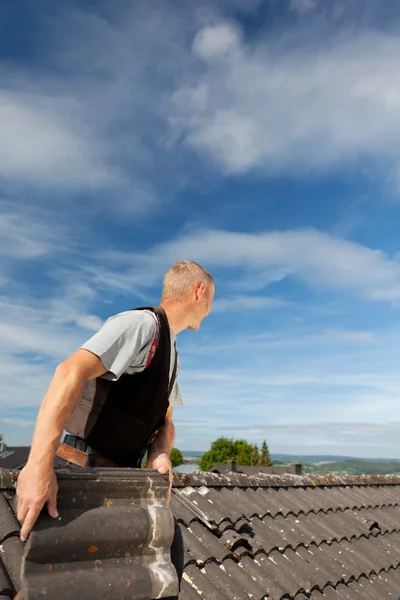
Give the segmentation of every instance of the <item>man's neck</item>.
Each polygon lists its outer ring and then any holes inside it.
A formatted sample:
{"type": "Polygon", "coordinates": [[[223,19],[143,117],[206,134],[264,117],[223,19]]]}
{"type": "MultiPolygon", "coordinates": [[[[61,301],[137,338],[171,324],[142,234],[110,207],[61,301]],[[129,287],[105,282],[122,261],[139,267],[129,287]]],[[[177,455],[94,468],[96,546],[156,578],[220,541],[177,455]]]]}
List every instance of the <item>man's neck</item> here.
{"type": "Polygon", "coordinates": [[[170,328],[176,335],[182,331],[187,328],[187,316],[184,303],[179,302],[166,299],[161,301],[160,305],[164,310],[167,316],[170,328]]]}

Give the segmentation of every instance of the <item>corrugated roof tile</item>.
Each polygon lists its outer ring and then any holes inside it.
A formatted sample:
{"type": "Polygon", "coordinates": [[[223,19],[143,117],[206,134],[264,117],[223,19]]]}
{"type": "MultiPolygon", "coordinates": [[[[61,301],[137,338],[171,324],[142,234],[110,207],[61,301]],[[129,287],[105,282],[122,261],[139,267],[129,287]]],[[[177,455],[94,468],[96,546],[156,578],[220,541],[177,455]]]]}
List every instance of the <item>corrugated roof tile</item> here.
{"type": "Polygon", "coordinates": [[[211,562],[206,564],[203,571],[206,577],[231,600],[248,600],[249,596],[239,583],[230,577],[225,568],[224,564],[218,566],[215,562],[211,562]]]}
{"type": "Polygon", "coordinates": [[[204,570],[200,570],[196,565],[190,565],[184,570],[183,578],[187,584],[189,584],[199,594],[197,595],[205,600],[229,600],[229,597],[221,590],[210,581],[206,575],[204,570]]]}
{"type": "Polygon", "coordinates": [[[223,564],[226,571],[239,586],[240,584],[242,588],[247,591],[248,596],[251,595],[254,600],[260,600],[265,597],[267,589],[263,588],[260,580],[251,576],[248,571],[240,561],[238,563],[231,559],[226,559],[223,564]]]}
{"type": "MultiPolygon", "coordinates": [[[[399,589],[400,539],[398,520],[400,509],[400,477],[364,477],[273,475],[250,476],[242,474],[174,476],[175,487],[170,507],[180,522],[185,545],[185,572],[180,599],[188,600],[262,599],[329,600],[348,599],[399,600],[392,594],[399,589]]],[[[96,484],[96,494],[100,491],[105,500],[101,506],[93,493],[77,496],[82,486],[76,482],[71,484],[63,506],[64,514],[74,515],[73,521],[79,520],[79,510],[100,541],[96,548],[93,571],[98,578],[70,579],[78,589],[73,600],[79,600],[82,590],[94,597],[102,579],[115,578],[120,582],[112,585],[114,596],[102,595],[106,598],[125,598],[122,583],[128,565],[143,555],[139,550],[145,546],[145,530],[150,527],[146,499],[148,494],[159,501],[165,491],[150,490],[150,485],[142,489],[139,505],[134,509],[126,503],[126,487],[110,486],[110,481],[100,479],[96,484]],[[134,525],[135,535],[123,529],[116,540],[111,534],[126,517],[134,525]],[[98,521],[107,509],[107,501],[113,507],[109,523],[99,532],[98,521]],[[114,555],[101,558],[102,546],[110,548],[114,555]],[[124,554],[131,541],[135,548],[128,557],[124,554]]],[[[81,566],[85,549],[76,526],[64,521],[68,534],[62,541],[75,550],[66,563],[56,551],[53,555],[60,562],[44,564],[45,547],[54,541],[63,529],[63,524],[51,522],[52,534],[42,517],[44,536],[35,549],[40,562],[28,561],[28,566],[34,566],[31,576],[51,576],[58,586],[72,570],[74,560],[81,566]]],[[[137,581],[141,590],[149,589],[149,570],[143,569],[143,562],[137,571],[137,581]]],[[[0,528],[4,522],[7,531],[14,526],[4,512],[0,506],[0,528]]],[[[11,494],[10,478],[0,472],[0,481],[9,491],[3,493],[11,494]]]]}

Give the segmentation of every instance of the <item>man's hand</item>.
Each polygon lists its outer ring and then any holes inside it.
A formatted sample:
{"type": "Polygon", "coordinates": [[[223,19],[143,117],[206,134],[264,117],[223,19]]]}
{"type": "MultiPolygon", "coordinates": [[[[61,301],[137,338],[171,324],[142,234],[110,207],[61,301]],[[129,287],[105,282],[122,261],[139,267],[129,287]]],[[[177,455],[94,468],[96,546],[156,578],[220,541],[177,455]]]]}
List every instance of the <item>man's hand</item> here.
{"type": "Polygon", "coordinates": [[[146,468],[156,469],[160,474],[164,474],[169,473],[169,489],[167,495],[167,502],[169,503],[171,498],[172,482],[173,482],[172,465],[169,457],[166,453],[162,453],[155,457],[149,457],[147,463],[146,468]]]}
{"type": "Polygon", "coordinates": [[[57,480],[53,468],[35,465],[31,466],[28,462],[19,474],[17,482],[17,518],[22,525],[20,537],[23,542],[26,540],[36,521],[44,505],[47,504],[47,509],[50,516],[54,518],[58,518],[57,505],[56,507],[58,487],[57,480]]]}

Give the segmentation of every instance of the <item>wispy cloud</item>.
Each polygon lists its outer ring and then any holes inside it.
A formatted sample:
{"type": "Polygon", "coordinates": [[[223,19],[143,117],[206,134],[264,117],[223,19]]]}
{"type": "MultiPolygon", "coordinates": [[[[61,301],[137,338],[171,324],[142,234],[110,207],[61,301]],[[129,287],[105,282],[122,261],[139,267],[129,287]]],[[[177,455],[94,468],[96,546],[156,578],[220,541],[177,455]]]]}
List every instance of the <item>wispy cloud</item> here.
{"type": "Polygon", "coordinates": [[[26,428],[27,427],[31,427],[34,425],[34,421],[30,421],[25,419],[13,418],[0,418],[0,422],[9,425],[13,425],[18,427],[22,427],[26,428]]]}
{"type": "Polygon", "coordinates": [[[250,310],[256,310],[280,308],[287,307],[288,303],[277,298],[258,296],[236,296],[234,297],[217,299],[213,304],[213,312],[237,311],[250,310]]]}
{"type": "Polygon", "coordinates": [[[114,284],[128,288],[135,284],[152,285],[172,262],[183,257],[190,257],[212,268],[235,269],[232,278],[240,284],[241,276],[256,275],[258,289],[269,284],[273,273],[272,281],[294,276],[312,286],[334,290],[348,290],[371,300],[395,301],[400,299],[400,263],[390,258],[381,251],[316,230],[276,231],[252,234],[208,229],[186,234],[175,240],[155,247],[146,253],[128,255],[104,252],[101,259],[115,270],[113,278],[114,284]],[[136,266],[127,267],[128,262],[136,266]]]}
{"type": "MultiPolygon", "coordinates": [[[[224,173],[241,174],[256,169],[261,176],[284,172],[308,174],[364,160],[373,160],[375,172],[389,168],[396,179],[400,163],[400,149],[396,135],[399,125],[399,96],[396,75],[400,61],[400,46],[397,35],[361,28],[356,34],[328,28],[325,24],[311,22],[295,31],[290,29],[274,37],[274,31],[255,40],[245,40],[237,26],[227,22],[204,28],[195,36],[192,48],[193,55],[202,63],[202,70],[193,72],[193,82],[182,87],[171,97],[171,114],[185,144],[218,165],[224,173]]],[[[291,5],[293,9],[303,12],[312,10],[316,4],[313,0],[294,0],[291,5]]]]}
{"type": "MultiPolygon", "coordinates": [[[[41,43],[50,57],[29,71],[10,62],[0,65],[2,88],[0,99],[0,173],[7,181],[51,186],[66,191],[105,190],[95,198],[108,206],[110,194],[119,207],[142,211],[173,199],[211,163],[225,173],[240,174],[256,169],[262,177],[278,172],[309,173],[364,160],[373,160],[375,172],[389,169],[392,177],[398,179],[400,148],[395,135],[399,124],[398,91],[395,83],[400,57],[399,36],[361,27],[356,36],[334,28],[319,34],[313,23],[269,31],[268,36],[248,37],[234,17],[225,18],[231,3],[206,1],[202,8],[186,5],[178,12],[169,1],[154,12],[142,1],[128,7],[117,6],[110,19],[99,3],[97,11],[62,10],[42,31],[41,43]],[[188,147],[207,159],[205,164],[186,155],[188,147]],[[162,55],[164,69],[157,68],[162,55]]],[[[300,12],[310,12],[316,5],[315,0],[293,0],[289,6],[300,12]]],[[[246,5],[255,11],[259,1],[246,5]]],[[[237,0],[239,9],[247,3],[237,0]]]]}
{"type": "MultiPolygon", "coordinates": [[[[209,0],[177,6],[166,0],[155,10],[144,0],[129,4],[94,3],[84,10],[58,5],[33,34],[35,50],[25,62],[19,55],[0,63],[0,167],[1,189],[0,244],[1,261],[0,340],[4,375],[0,392],[1,431],[7,435],[18,430],[27,443],[35,413],[56,366],[96,330],[108,315],[142,303],[158,302],[163,273],[176,259],[191,258],[207,266],[218,280],[214,311],[197,333],[182,334],[180,379],[186,407],[177,411],[179,444],[205,449],[212,438],[243,426],[255,442],[265,430],[273,450],[281,450],[292,435],[304,449],[308,439],[328,448],[345,421],[353,425],[341,430],[342,447],[356,438],[350,434],[357,424],[359,447],[366,451],[370,425],[395,422],[399,396],[397,307],[400,296],[400,261],[395,257],[396,239],[387,244],[369,232],[354,241],[327,232],[336,211],[318,210],[327,201],[323,192],[315,200],[306,189],[290,204],[290,217],[274,220],[274,204],[282,202],[276,187],[267,187],[270,175],[304,176],[312,181],[334,168],[337,174],[360,164],[357,177],[380,181],[399,180],[400,148],[396,135],[400,120],[397,78],[400,55],[396,19],[384,34],[373,19],[341,25],[341,5],[304,0],[281,3],[261,0],[209,0]],[[247,216],[233,205],[234,192],[243,185],[247,216]],[[239,25],[245,11],[245,22],[258,24],[253,28],[239,25]],[[269,10],[277,11],[273,19],[262,20],[269,10]],[[315,211],[302,210],[315,202],[315,211]]],[[[385,451],[383,433],[371,454],[385,451]]],[[[349,237],[355,231],[342,225],[349,237]]]]}
{"type": "Polygon", "coordinates": [[[77,108],[69,98],[45,96],[38,93],[30,93],[26,90],[12,93],[2,92],[0,96],[0,174],[3,179],[24,181],[26,183],[37,183],[71,187],[102,186],[108,182],[111,176],[104,157],[95,138],[87,131],[74,114],[77,108]]]}
{"type": "Polygon", "coordinates": [[[0,253],[6,260],[17,259],[33,259],[38,258],[50,252],[55,241],[55,231],[47,226],[45,221],[34,218],[27,217],[27,215],[10,209],[10,206],[0,202],[0,253]]]}
{"type": "Polygon", "coordinates": [[[290,8],[291,10],[300,14],[306,14],[316,9],[318,4],[317,0],[290,0],[290,8]]]}
{"type": "Polygon", "coordinates": [[[376,337],[372,332],[360,331],[335,331],[334,330],[326,332],[327,336],[333,339],[359,343],[372,343],[376,341],[376,337]]]}

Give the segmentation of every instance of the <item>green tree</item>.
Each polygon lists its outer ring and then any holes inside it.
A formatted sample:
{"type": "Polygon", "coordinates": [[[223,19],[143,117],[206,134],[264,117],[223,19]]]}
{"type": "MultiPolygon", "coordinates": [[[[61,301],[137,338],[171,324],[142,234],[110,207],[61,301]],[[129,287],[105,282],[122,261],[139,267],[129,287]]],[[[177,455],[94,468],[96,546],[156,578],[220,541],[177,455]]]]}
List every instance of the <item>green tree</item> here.
{"type": "Polygon", "coordinates": [[[253,447],[251,444],[244,440],[235,440],[233,444],[235,453],[235,460],[238,465],[251,465],[251,458],[253,447]]]}
{"type": "Polygon", "coordinates": [[[176,448],[172,448],[170,455],[170,459],[172,464],[172,467],[176,467],[180,465],[184,462],[183,456],[180,450],[176,448]]]}
{"type": "Polygon", "coordinates": [[[265,440],[264,440],[261,447],[260,459],[259,460],[259,465],[266,466],[272,466],[273,462],[270,456],[268,446],[265,440]]]}
{"type": "Polygon", "coordinates": [[[258,446],[256,445],[254,445],[251,456],[251,464],[252,466],[256,466],[259,465],[260,456],[259,453],[258,446]]]}
{"type": "Polygon", "coordinates": [[[204,471],[211,469],[215,464],[223,464],[230,460],[236,460],[238,465],[251,465],[251,455],[254,447],[243,439],[236,440],[225,437],[220,437],[212,443],[210,450],[203,454],[199,462],[200,469],[204,471]]]}

